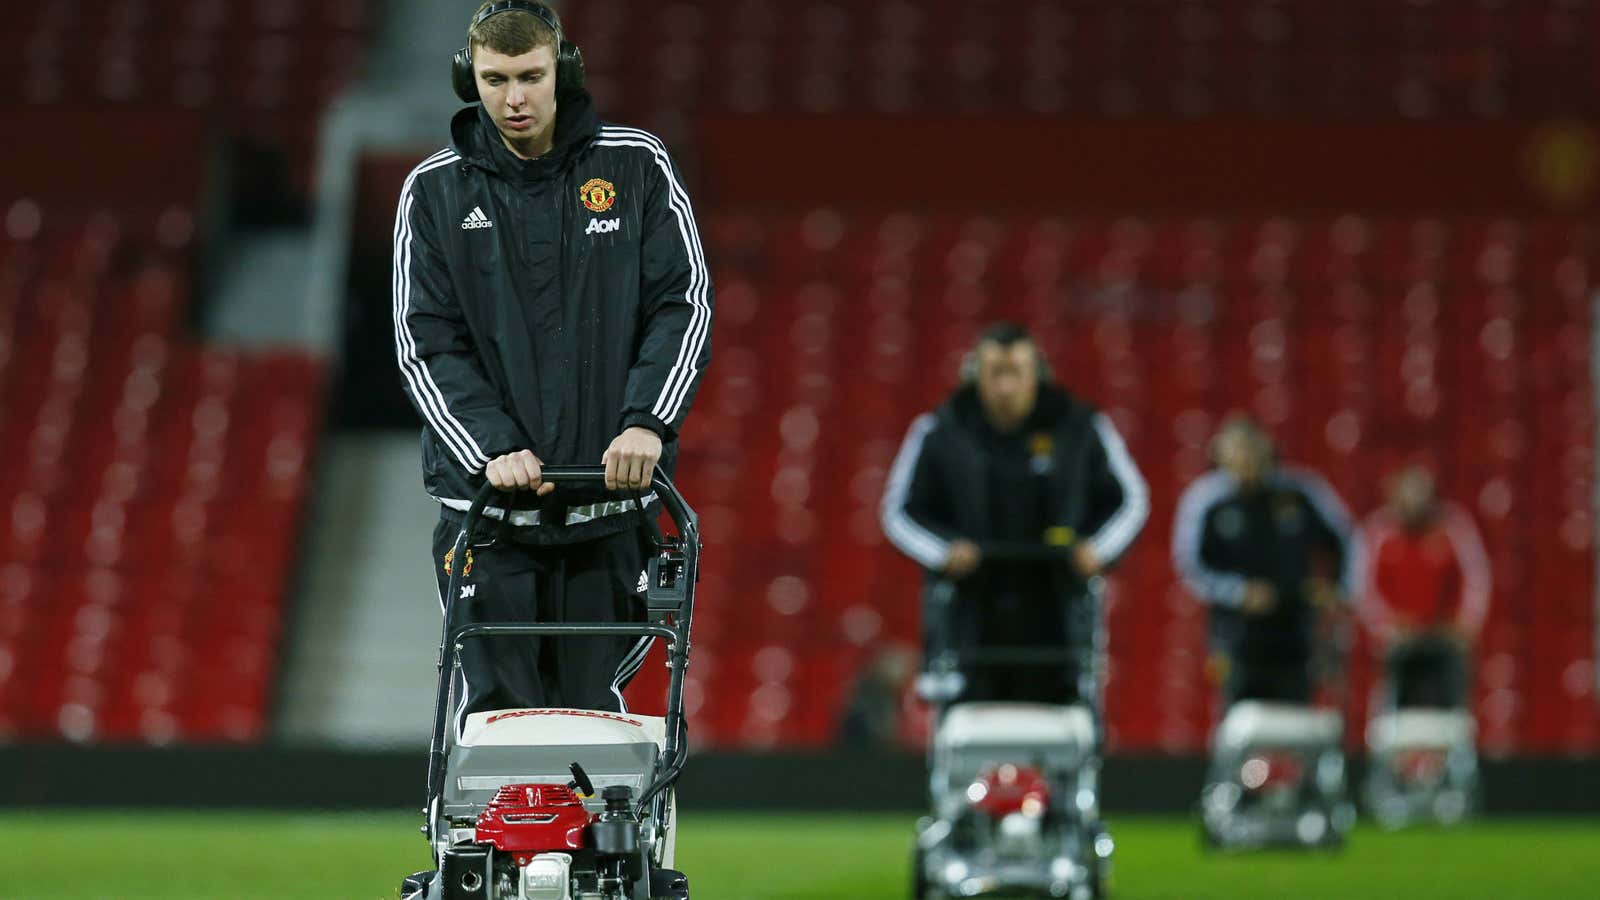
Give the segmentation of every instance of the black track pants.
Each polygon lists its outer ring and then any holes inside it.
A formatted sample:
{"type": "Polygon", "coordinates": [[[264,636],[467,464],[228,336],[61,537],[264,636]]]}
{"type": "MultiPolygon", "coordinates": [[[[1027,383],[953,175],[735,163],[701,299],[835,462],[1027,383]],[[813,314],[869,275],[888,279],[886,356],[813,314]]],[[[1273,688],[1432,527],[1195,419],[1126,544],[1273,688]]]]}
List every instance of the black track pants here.
{"type": "Polygon", "coordinates": [[[1396,706],[1404,708],[1416,707],[1452,709],[1464,704],[1468,680],[1464,655],[1456,644],[1444,638],[1426,636],[1414,639],[1394,649],[1387,661],[1396,706]]]}
{"type": "MultiPolygon", "coordinates": [[[[644,619],[644,563],[648,531],[631,531],[581,543],[556,546],[529,546],[501,538],[492,542],[479,538],[472,548],[460,584],[454,615],[456,623],[529,621],[550,622],[632,622],[644,619]]],[[[650,638],[588,637],[504,637],[468,639],[462,652],[462,671],[455,686],[457,731],[466,713],[497,709],[551,707],[622,710],[622,689],[641,666],[650,638]]],[[[447,554],[451,553],[460,526],[441,518],[433,537],[433,561],[441,597],[448,588],[447,554]]]]}

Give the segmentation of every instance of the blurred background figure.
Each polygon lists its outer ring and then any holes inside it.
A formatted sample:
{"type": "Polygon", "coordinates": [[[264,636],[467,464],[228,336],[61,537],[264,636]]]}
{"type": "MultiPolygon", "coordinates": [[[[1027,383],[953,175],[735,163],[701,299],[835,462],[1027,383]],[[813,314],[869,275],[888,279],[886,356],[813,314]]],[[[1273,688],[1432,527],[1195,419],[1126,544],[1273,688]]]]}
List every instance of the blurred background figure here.
{"type": "Polygon", "coordinates": [[[1432,473],[1416,465],[1399,472],[1389,480],[1387,505],[1367,518],[1363,528],[1369,546],[1370,580],[1359,605],[1364,623],[1380,644],[1398,706],[1458,707],[1466,696],[1470,654],[1488,613],[1491,578],[1483,542],[1470,516],[1461,507],[1438,498],[1432,473]]]}
{"type": "Polygon", "coordinates": [[[838,728],[837,739],[840,745],[886,749],[913,745],[911,732],[916,724],[913,689],[918,663],[918,653],[910,645],[898,642],[886,646],[868,661],[852,683],[838,728]]]}
{"type": "Polygon", "coordinates": [[[1191,484],[1180,499],[1172,537],[1173,562],[1196,596],[1211,607],[1212,673],[1222,686],[1227,703],[1248,699],[1308,704],[1315,688],[1312,668],[1319,613],[1333,609],[1350,595],[1358,573],[1358,547],[1353,540],[1353,526],[1344,505],[1322,478],[1306,470],[1279,466],[1271,437],[1252,419],[1237,417],[1226,422],[1213,440],[1212,451],[1216,469],[1191,484]]]}
{"type": "Polygon", "coordinates": [[[1342,703],[1313,705],[1319,687],[1342,688],[1345,641],[1329,624],[1341,621],[1340,609],[1357,581],[1359,548],[1346,508],[1321,477],[1306,470],[1279,466],[1273,441],[1257,422],[1241,416],[1226,421],[1211,443],[1215,470],[1190,485],[1179,502],[1172,540],[1173,562],[1196,595],[1210,605],[1213,677],[1221,687],[1226,708],[1213,733],[1211,766],[1201,796],[1203,836],[1209,845],[1248,849],[1266,845],[1325,846],[1341,842],[1356,817],[1345,791],[1342,703]]]}
{"type": "Polygon", "coordinates": [[[1100,896],[1113,842],[1098,813],[1099,761],[1103,744],[1101,574],[1127,551],[1149,516],[1148,488],[1109,417],[1058,386],[1033,337],[1014,321],[990,324],[962,362],[962,384],[938,410],[915,419],[889,473],[882,503],[883,528],[890,541],[925,570],[923,696],[930,704],[930,818],[920,819],[913,857],[914,896],[969,896],[978,892],[1100,896]],[[1000,799],[1025,782],[1012,803],[1000,799]]]}
{"type": "MultiPolygon", "coordinates": [[[[1065,648],[1084,634],[1069,634],[1068,603],[1082,593],[1082,581],[1099,575],[1128,549],[1148,518],[1148,488],[1108,417],[1058,386],[1028,331],[1013,322],[989,325],[963,364],[963,383],[943,406],[914,420],[890,472],[882,503],[883,530],[896,547],[924,567],[931,590],[955,582],[948,622],[924,622],[924,628],[941,628],[960,649],[1038,647],[1065,648]],[[1070,550],[1070,574],[1051,562],[986,559],[986,545],[992,553],[1019,546],[1042,548],[1048,545],[1070,550]]],[[[1076,675],[1064,666],[1052,674],[1036,666],[995,664],[966,670],[962,700],[1020,700],[1065,704],[1077,697],[1076,675]]]]}
{"type": "Polygon", "coordinates": [[[1366,788],[1367,806],[1381,823],[1392,828],[1423,819],[1449,823],[1460,821],[1476,806],[1478,782],[1475,720],[1466,705],[1471,681],[1471,655],[1489,608],[1490,573],[1482,541],[1468,513],[1437,496],[1432,472],[1415,465],[1393,475],[1387,482],[1387,505],[1370,515],[1363,529],[1370,548],[1371,576],[1360,605],[1362,615],[1383,657],[1385,675],[1372,706],[1365,737],[1370,755],[1366,788]]]}

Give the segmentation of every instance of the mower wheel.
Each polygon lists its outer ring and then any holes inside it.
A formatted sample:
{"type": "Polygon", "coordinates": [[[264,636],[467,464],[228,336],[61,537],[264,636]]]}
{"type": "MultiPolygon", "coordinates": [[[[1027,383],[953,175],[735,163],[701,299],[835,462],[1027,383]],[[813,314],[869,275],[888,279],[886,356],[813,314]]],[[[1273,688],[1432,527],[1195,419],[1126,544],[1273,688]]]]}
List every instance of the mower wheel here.
{"type": "Polygon", "coordinates": [[[920,845],[913,850],[912,867],[912,885],[911,900],[941,900],[933,893],[925,872],[925,852],[920,845]]]}
{"type": "Polygon", "coordinates": [[[689,900],[690,895],[687,877],[677,870],[665,869],[653,869],[650,874],[650,900],[689,900]]]}

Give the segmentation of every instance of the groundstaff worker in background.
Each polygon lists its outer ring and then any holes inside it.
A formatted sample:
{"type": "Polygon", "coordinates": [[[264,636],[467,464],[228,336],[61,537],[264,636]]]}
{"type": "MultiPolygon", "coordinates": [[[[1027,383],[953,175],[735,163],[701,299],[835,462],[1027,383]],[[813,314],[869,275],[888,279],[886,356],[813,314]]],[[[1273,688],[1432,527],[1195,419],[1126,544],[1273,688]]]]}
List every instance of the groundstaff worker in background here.
{"type": "MultiPolygon", "coordinates": [[[[1070,637],[1067,610],[1077,579],[1099,575],[1125,552],[1145,524],[1149,508],[1147,486],[1110,419],[1055,384],[1035,342],[1022,326],[1004,321],[986,328],[963,369],[963,383],[943,406],[914,420],[893,464],[881,503],[882,527],[893,544],[923,567],[931,584],[948,579],[957,585],[951,630],[964,647],[1067,647],[1070,637]],[[987,542],[1069,545],[1076,578],[1063,580],[1059,569],[1048,564],[990,564],[981,548],[987,542]]],[[[1070,703],[1076,696],[1076,675],[1064,670],[1056,678],[1036,667],[985,667],[967,671],[961,700],[1004,700],[1070,703]]]]}
{"type": "MultiPolygon", "coordinates": [[[[432,555],[440,591],[457,565],[474,620],[622,621],[643,619],[644,547],[656,497],[648,491],[657,468],[667,471],[675,461],[678,436],[710,357],[712,290],[689,198],[662,141],[641,130],[602,124],[583,85],[582,56],[564,38],[555,12],[538,2],[499,2],[479,7],[454,66],[455,90],[469,105],[450,121],[451,143],[413,169],[400,195],[394,235],[393,309],[397,356],[405,390],[423,420],[422,458],[426,490],[441,504],[432,555]],[[462,560],[450,557],[463,512],[484,481],[509,492],[486,512],[492,523],[462,560]],[[622,494],[579,497],[541,481],[542,465],[605,465],[607,486],[622,494]]],[[[454,716],[457,730],[466,712],[513,707],[622,708],[621,690],[642,661],[648,638],[470,641],[464,653],[464,703],[454,716]]]]}
{"type": "Polygon", "coordinates": [[[1457,505],[1439,500],[1431,472],[1413,466],[1393,476],[1388,486],[1388,504],[1364,521],[1370,572],[1369,584],[1361,605],[1362,617],[1384,651],[1397,706],[1459,707],[1465,700],[1469,657],[1488,612],[1491,582],[1490,569],[1479,533],[1469,515],[1457,505]]]}
{"type": "Polygon", "coordinates": [[[1358,582],[1358,550],[1347,509],[1323,479],[1305,470],[1277,465],[1275,446],[1262,428],[1250,419],[1238,416],[1225,423],[1213,440],[1212,453],[1216,468],[1190,484],[1180,499],[1171,540],[1174,565],[1195,597],[1211,607],[1212,673],[1222,683],[1227,702],[1249,699],[1309,704],[1315,688],[1312,667],[1319,612],[1337,608],[1358,582]]]}

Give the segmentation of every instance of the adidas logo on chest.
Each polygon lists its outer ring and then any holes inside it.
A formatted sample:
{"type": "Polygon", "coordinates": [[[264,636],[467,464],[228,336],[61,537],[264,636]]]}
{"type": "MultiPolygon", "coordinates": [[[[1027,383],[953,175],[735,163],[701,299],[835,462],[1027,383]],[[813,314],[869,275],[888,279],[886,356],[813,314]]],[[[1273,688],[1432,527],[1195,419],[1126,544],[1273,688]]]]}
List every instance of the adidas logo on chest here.
{"type": "Polygon", "coordinates": [[[493,222],[485,215],[480,207],[474,207],[463,221],[461,226],[463,230],[484,229],[493,228],[493,222]]]}

